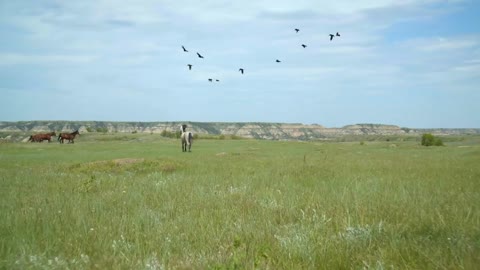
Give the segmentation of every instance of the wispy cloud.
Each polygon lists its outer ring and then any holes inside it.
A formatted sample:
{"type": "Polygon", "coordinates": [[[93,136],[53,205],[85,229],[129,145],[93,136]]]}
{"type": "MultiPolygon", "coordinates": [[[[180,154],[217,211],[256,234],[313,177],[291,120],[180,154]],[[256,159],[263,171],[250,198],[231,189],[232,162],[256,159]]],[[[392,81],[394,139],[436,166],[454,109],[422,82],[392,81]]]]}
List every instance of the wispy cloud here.
{"type": "Polygon", "coordinates": [[[84,64],[92,62],[96,60],[98,56],[90,55],[39,55],[29,54],[7,53],[0,53],[0,66],[21,65],[34,65],[41,64],[39,65],[62,64],[84,64]]]}
{"type": "Polygon", "coordinates": [[[480,46],[480,38],[464,37],[460,37],[456,36],[454,37],[441,37],[424,39],[410,40],[408,42],[409,45],[413,46],[417,49],[421,51],[428,52],[435,52],[455,50],[459,50],[472,48],[480,46]]]}

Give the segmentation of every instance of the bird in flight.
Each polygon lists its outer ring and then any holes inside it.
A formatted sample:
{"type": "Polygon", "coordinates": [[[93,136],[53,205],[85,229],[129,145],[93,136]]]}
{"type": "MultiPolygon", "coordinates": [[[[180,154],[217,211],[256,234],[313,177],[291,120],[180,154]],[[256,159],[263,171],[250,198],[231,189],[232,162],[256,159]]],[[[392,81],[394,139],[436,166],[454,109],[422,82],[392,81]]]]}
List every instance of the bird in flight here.
{"type": "Polygon", "coordinates": [[[188,64],[187,67],[188,65],[190,71],[192,68],[192,64],[188,64]]]}
{"type": "Polygon", "coordinates": [[[210,78],[209,77],[208,81],[211,82],[214,80],[210,78]]]}
{"type": "Polygon", "coordinates": [[[335,35],[331,34],[329,34],[330,36],[330,41],[332,41],[332,39],[333,39],[335,35]]]}
{"type": "Polygon", "coordinates": [[[200,58],[204,58],[202,55],[197,52],[198,57],[200,58]]]}
{"type": "Polygon", "coordinates": [[[182,44],[182,48],[184,52],[188,52],[188,50],[186,50],[186,49],[182,44]]]}
{"type": "Polygon", "coordinates": [[[336,34],[336,36],[340,37],[340,35],[337,31],[336,34]]]}
{"type": "Polygon", "coordinates": [[[281,61],[277,59],[276,62],[278,63],[282,62],[281,61]]]}
{"type": "Polygon", "coordinates": [[[297,33],[301,30],[297,28],[294,29],[296,32],[297,33]]]}
{"type": "Polygon", "coordinates": [[[241,68],[238,70],[242,73],[240,74],[244,74],[244,70],[245,69],[241,68]]]}
{"type": "Polygon", "coordinates": [[[304,48],[306,48],[308,46],[304,44],[300,45],[304,48]]]}
{"type": "Polygon", "coordinates": [[[219,82],[221,80],[217,79],[216,78],[216,82],[219,82]]]}

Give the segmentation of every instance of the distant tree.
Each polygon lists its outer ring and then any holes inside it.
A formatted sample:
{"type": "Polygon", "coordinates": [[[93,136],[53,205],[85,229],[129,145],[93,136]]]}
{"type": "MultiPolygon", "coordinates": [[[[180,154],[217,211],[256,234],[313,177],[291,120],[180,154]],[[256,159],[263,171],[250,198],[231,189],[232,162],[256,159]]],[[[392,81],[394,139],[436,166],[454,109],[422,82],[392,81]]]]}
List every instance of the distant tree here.
{"type": "Polygon", "coordinates": [[[439,138],[429,133],[426,133],[422,135],[421,145],[426,146],[442,146],[444,145],[442,140],[439,138]]]}

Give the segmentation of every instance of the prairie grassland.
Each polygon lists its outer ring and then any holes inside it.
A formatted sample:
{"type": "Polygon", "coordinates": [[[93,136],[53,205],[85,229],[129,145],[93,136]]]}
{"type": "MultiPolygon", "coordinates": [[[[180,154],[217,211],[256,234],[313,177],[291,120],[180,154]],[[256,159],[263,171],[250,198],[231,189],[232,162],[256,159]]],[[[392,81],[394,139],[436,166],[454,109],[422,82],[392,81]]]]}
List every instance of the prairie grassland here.
{"type": "Polygon", "coordinates": [[[196,140],[190,153],[182,153],[179,141],[152,135],[129,134],[125,135],[83,135],[72,145],[53,143],[0,143],[0,268],[13,269],[320,269],[476,269],[480,263],[480,148],[479,140],[453,142],[444,147],[420,147],[417,142],[359,142],[337,143],[261,141],[253,140],[196,140]]]}

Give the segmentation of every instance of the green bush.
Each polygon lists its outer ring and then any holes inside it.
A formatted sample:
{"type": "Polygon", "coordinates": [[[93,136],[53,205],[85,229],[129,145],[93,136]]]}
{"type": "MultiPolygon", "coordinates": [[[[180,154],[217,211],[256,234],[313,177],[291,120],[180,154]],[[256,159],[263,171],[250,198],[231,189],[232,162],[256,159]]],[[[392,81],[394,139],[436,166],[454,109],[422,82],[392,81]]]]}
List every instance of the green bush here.
{"type": "Polygon", "coordinates": [[[170,131],[164,130],[159,134],[163,137],[174,138],[179,139],[181,136],[181,131],[172,132],[170,131]]]}
{"type": "Polygon", "coordinates": [[[426,133],[422,135],[421,145],[426,146],[442,146],[444,145],[442,140],[439,138],[429,133],[426,133]]]}

